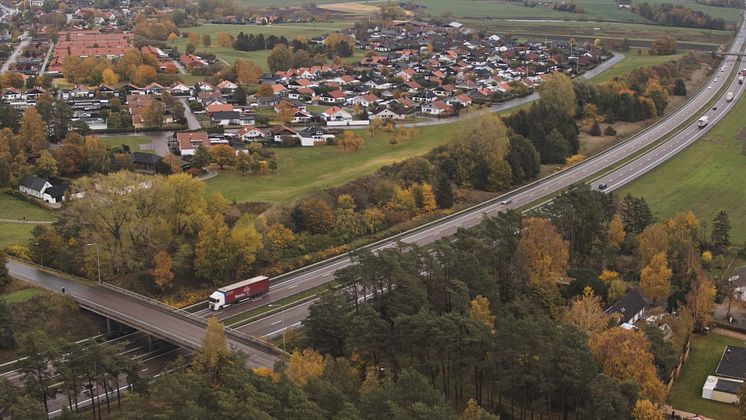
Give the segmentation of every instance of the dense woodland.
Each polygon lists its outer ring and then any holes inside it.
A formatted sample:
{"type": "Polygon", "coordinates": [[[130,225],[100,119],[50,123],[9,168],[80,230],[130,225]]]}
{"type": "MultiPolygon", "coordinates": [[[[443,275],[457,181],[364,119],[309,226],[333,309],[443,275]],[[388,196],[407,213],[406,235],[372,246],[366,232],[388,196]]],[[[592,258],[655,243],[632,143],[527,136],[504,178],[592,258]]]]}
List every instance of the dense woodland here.
{"type": "Polygon", "coordinates": [[[652,21],[662,25],[721,30],[726,29],[726,22],[721,18],[713,18],[709,15],[701,11],[692,9],[681,5],[674,5],[670,3],[651,4],[651,3],[644,2],[635,4],[633,10],[640,15],[652,21]]]}

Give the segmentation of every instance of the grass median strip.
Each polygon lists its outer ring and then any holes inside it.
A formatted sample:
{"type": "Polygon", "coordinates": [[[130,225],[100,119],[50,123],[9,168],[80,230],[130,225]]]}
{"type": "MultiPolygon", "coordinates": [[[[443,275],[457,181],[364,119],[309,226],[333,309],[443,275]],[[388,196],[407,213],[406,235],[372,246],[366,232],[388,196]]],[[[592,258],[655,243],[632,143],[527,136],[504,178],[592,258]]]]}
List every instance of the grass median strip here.
{"type": "Polygon", "coordinates": [[[330,289],[336,288],[338,284],[335,280],[322,285],[279,300],[271,303],[272,306],[265,305],[224,320],[222,321],[224,325],[233,328],[237,328],[245,325],[262,318],[296,306],[313,298],[330,289]]]}

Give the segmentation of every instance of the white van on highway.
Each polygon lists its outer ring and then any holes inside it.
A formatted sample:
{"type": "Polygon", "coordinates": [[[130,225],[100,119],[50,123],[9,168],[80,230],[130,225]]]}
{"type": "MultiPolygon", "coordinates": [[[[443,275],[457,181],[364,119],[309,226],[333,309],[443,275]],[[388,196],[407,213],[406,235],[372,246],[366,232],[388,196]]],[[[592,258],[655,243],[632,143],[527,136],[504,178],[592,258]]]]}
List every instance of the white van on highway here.
{"type": "Polygon", "coordinates": [[[725,98],[727,102],[731,102],[734,98],[734,96],[733,92],[728,92],[725,98]]]}

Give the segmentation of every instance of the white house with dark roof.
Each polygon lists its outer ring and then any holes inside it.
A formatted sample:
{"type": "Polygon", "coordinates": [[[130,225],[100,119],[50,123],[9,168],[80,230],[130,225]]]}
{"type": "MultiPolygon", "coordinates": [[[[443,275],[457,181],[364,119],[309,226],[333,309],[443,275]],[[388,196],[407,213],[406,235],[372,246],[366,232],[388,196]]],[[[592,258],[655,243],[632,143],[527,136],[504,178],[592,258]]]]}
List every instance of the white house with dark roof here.
{"type": "Polygon", "coordinates": [[[615,303],[604,312],[607,314],[619,314],[620,320],[620,324],[625,325],[623,324],[631,325],[638,321],[644,314],[646,305],[644,298],[640,291],[638,289],[634,289],[629,292],[621,299],[615,303]]]}
{"type": "Polygon", "coordinates": [[[27,174],[21,177],[18,182],[18,186],[20,191],[26,194],[39,199],[43,199],[44,193],[47,189],[52,187],[52,185],[47,179],[38,177],[34,175],[27,174]]]}

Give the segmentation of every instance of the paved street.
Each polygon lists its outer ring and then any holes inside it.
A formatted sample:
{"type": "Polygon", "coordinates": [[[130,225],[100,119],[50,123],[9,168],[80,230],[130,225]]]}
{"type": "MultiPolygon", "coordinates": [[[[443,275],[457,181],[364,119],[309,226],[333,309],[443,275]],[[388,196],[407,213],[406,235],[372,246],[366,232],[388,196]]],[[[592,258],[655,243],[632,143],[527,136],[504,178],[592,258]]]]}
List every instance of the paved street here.
{"type": "Polygon", "coordinates": [[[28,32],[24,32],[24,34],[20,36],[21,41],[13,52],[6,60],[0,68],[0,73],[3,73],[9,70],[10,66],[14,64],[18,59],[23,51],[24,48],[30,44],[31,39],[28,35],[28,32]]]}

